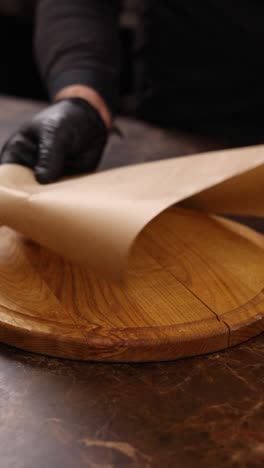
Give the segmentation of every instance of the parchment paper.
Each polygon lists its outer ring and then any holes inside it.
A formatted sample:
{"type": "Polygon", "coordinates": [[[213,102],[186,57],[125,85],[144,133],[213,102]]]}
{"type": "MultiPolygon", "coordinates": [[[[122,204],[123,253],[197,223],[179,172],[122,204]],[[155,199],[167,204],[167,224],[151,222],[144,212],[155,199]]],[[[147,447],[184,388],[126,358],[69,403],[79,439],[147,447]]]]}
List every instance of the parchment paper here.
{"type": "Polygon", "coordinates": [[[0,165],[0,223],[6,225],[19,231],[36,242],[64,256],[70,260],[81,263],[88,267],[119,278],[123,275],[129,250],[138,233],[155,217],[171,205],[184,201],[184,206],[219,213],[264,216],[264,145],[214,152],[129,166],[67,180],[44,186],[39,185],[35,180],[32,171],[19,165],[0,165]]]}

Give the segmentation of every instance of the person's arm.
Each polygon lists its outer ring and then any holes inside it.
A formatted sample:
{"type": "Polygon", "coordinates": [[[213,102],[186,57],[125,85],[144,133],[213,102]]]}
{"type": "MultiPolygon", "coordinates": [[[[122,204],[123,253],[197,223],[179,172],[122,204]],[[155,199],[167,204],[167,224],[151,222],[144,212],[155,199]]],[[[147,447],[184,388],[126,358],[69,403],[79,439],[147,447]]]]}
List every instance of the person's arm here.
{"type": "Polygon", "coordinates": [[[0,163],[15,163],[25,165],[33,169],[37,180],[42,183],[52,182],[64,176],[94,170],[99,162],[107,139],[108,129],[111,125],[111,114],[115,112],[117,104],[119,84],[119,39],[118,22],[119,0],[39,0],[37,8],[36,37],[36,52],[42,76],[48,87],[52,101],[56,102],[22,126],[20,130],[7,141],[1,153],[0,163]]]}
{"type": "Polygon", "coordinates": [[[119,89],[119,66],[120,54],[118,20],[121,0],[39,0],[36,12],[35,50],[39,68],[50,93],[51,99],[75,93],[79,95],[85,92],[86,87],[97,93],[104,102],[112,114],[116,111],[119,89]],[[82,85],[78,92],[75,85],[82,85]],[[66,94],[61,94],[64,89],[66,94]]]}

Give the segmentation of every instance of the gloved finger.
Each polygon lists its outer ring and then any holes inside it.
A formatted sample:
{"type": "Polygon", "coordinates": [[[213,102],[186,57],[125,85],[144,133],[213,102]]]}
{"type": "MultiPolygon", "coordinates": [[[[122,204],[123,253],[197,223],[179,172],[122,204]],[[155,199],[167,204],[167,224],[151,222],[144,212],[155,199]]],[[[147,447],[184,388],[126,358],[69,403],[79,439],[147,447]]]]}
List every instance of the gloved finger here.
{"type": "Polygon", "coordinates": [[[13,136],[6,142],[1,151],[0,156],[0,164],[14,164],[14,163],[23,165],[32,168],[35,166],[37,159],[38,147],[36,139],[31,138],[31,136],[25,131],[24,133],[23,131],[18,133],[13,136]]]}
{"type": "Polygon", "coordinates": [[[101,146],[97,147],[92,147],[84,152],[80,154],[74,154],[71,156],[69,156],[65,162],[65,169],[64,167],[65,174],[77,174],[93,172],[99,164],[102,157],[102,147],[101,146]]]}
{"type": "Polygon", "coordinates": [[[66,152],[67,144],[65,144],[64,137],[65,132],[61,129],[51,129],[48,127],[44,127],[41,132],[39,144],[38,159],[37,163],[34,169],[35,176],[38,182],[44,184],[54,182],[64,175],[64,165],[66,157],[66,152]]]}

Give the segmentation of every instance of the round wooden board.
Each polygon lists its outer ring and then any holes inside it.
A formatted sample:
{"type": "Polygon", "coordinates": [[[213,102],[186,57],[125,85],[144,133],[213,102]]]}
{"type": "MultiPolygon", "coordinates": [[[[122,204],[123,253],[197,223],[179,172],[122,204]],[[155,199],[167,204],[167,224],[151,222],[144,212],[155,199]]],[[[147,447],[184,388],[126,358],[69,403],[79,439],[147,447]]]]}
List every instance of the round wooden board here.
{"type": "Polygon", "coordinates": [[[140,235],[133,249],[130,261],[127,284],[122,286],[110,282],[39,247],[8,228],[2,227],[0,231],[0,341],[23,349],[54,356],[88,360],[111,361],[155,361],[168,360],[220,350],[241,342],[264,331],[264,237],[241,225],[187,210],[174,208],[168,210],[150,223],[140,235]]]}

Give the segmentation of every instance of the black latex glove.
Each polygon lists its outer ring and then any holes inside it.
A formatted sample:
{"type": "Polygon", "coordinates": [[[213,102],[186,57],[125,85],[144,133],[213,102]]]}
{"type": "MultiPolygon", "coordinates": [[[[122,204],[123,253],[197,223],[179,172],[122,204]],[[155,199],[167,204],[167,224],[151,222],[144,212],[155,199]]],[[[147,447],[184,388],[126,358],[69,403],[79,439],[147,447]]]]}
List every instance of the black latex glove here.
{"type": "Polygon", "coordinates": [[[43,184],[53,182],[64,176],[93,171],[99,163],[107,138],[107,130],[98,112],[86,101],[80,98],[68,98],[58,102],[39,113],[29,122],[23,125],[21,129],[10,138],[3,147],[0,157],[0,163],[16,163],[33,168],[37,181],[43,184]]]}

